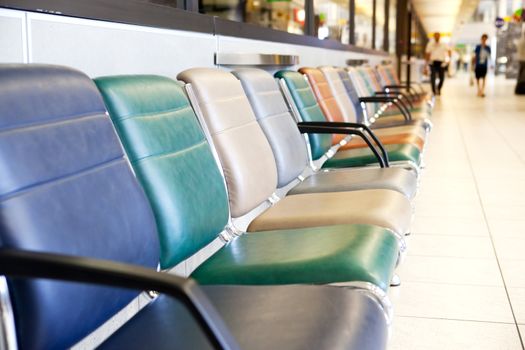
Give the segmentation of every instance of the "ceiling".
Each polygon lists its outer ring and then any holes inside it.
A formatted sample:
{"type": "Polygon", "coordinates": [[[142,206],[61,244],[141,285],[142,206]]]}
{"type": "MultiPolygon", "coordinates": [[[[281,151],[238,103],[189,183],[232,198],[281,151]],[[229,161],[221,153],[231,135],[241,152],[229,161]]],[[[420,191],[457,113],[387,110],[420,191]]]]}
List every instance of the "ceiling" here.
{"type": "Polygon", "coordinates": [[[480,0],[412,0],[411,2],[427,33],[431,34],[435,32],[448,33],[452,33],[454,30],[457,24],[468,19],[472,15],[480,0]]]}

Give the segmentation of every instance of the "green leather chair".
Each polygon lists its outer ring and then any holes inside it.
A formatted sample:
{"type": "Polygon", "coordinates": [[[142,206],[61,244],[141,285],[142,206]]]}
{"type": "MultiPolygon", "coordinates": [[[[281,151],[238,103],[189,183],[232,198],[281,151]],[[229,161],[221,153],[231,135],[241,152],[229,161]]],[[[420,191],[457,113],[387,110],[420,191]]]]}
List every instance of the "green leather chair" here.
{"type": "MultiPolygon", "coordinates": [[[[283,80],[291,98],[302,120],[308,122],[326,122],[327,118],[323,114],[311,89],[307,82],[301,73],[293,71],[283,70],[276,73],[275,77],[283,80]]],[[[377,159],[373,153],[367,148],[362,148],[358,149],[354,149],[339,151],[327,159],[322,166],[324,168],[337,168],[366,166],[377,163],[377,159]]],[[[420,165],[421,155],[419,150],[416,146],[398,145],[384,145],[389,157],[390,163],[395,164],[408,165],[417,171],[420,165]]],[[[317,160],[326,155],[331,146],[331,135],[311,134],[309,140],[313,159],[317,160]]]]}
{"type": "MultiPolygon", "coordinates": [[[[95,79],[134,170],[152,205],[159,232],[161,251],[161,269],[169,269],[197,252],[218,237],[229,223],[229,204],[224,181],[208,144],[182,87],[175,81],[161,76],[115,76],[95,79]]],[[[191,276],[202,284],[239,284],[258,285],[281,284],[317,284],[342,283],[372,292],[389,312],[388,299],[385,294],[393,274],[399,256],[399,242],[390,230],[370,225],[335,225],[323,227],[266,231],[255,234],[244,234],[234,238],[200,266],[191,276]]]]}

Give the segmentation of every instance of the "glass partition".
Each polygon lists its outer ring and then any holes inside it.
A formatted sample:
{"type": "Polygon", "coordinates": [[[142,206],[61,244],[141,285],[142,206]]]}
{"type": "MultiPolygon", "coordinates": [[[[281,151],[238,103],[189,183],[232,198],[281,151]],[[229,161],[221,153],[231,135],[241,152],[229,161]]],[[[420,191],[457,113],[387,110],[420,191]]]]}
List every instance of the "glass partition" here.
{"type": "Polygon", "coordinates": [[[315,31],[319,39],[333,39],[345,44],[349,44],[349,2],[345,0],[314,0],[315,26],[315,31]]]}
{"type": "Polygon", "coordinates": [[[356,2],[355,29],[355,37],[356,45],[363,47],[371,48],[372,32],[372,22],[373,4],[373,0],[360,0],[356,2]]]}
{"type": "Polygon", "coordinates": [[[396,50],[396,37],[397,15],[397,0],[390,0],[389,15],[389,53],[394,54],[395,54],[396,50]]]}
{"type": "Polygon", "coordinates": [[[250,23],[259,25],[265,27],[284,31],[297,34],[304,34],[304,24],[306,16],[304,6],[304,0],[205,0],[199,0],[199,12],[235,21],[250,23]]]}
{"type": "Polygon", "coordinates": [[[385,19],[385,0],[376,0],[376,4],[375,35],[375,49],[382,50],[383,48],[384,31],[385,19]]]}

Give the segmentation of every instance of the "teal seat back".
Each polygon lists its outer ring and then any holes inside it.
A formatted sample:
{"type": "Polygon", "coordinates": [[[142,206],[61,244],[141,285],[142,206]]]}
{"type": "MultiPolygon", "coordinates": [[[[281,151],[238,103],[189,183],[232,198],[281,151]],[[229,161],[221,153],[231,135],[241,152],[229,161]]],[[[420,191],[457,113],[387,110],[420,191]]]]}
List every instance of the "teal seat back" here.
{"type": "Polygon", "coordinates": [[[192,255],[214,239],[224,228],[228,219],[228,202],[224,183],[209,146],[181,85],[175,81],[165,77],[155,76],[115,76],[98,78],[95,81],[102,94],[107,107],[134,170],[152,205],[159,232],[161,249],[161,269],[169,268],[192,255]]]}
{"type": "MultiPolygon", "coordinates": [[[[302,120],[306,122],[318,121],[325,122],[327,121],[319,106],[311,89],[301,73],[292,71],[282,70],[275,73],[275,77],[284,80],[291,94],[296,107],[300,114],[302,120]]],[[[332,136],[329,134],[308,134],[312,155],[312,157],[315,161],[325,154],[332,146],[332,136]]]]}

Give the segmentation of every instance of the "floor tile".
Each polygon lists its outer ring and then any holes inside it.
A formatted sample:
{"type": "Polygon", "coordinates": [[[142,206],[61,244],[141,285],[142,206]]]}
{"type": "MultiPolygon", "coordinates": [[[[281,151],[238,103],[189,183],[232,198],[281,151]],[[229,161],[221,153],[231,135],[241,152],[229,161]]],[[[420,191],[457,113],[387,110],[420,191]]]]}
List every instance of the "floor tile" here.
{"type": "Polygon", "coordinates": [[[494,245],[499,259],[512,259],[525,260],[525,238],[503,237],[494,237],[494,245]]]}
{"type": "Polygon", "coordinates": [[[508,287],[520,287],[525,288],[525,259],[521,260],[512,260],[500,259],[499,261],[505,282],[508,287]]]}
{"type": "Polygon", "coordinates": [[[413,256],[407,256],[402,265],[396,270],[401,279],[402,283],[407,282],[419,282],[442,283],[487,286],[503,286],[503,283],[498,265],[495,259],[476,259],[454,258],[435,257],[413,256]]]}
{"type": "Polygon", "coordinates": [[[519,339],[518,332],[514,324],[489,323],[436,319],[415,318],[403,317],[396,317],[392,326],[393,334],[389,344],[389,350],[418,350],[422,349],[429,350],[465,350],[469,349],[476,350],[517,350],[522,349],[519,339]]]}
{"type": "Polygon", "coordinates": [[[488,204],[483,206],[488,220],[519,220],[524,218],[525,212],[525,205],[488,205],[488,204]]]}
{"type": "Polygon", "coordinates": [[[426,234],[447,235],[456,236],[460,235],[475,236],[488,236],[488,230],[485,222],[477,219],[461,218],[447,218],[445,221],[443,218],[429,217],[418,215],[416,207],[416,214],[411,231],[415,234],[426,234]]]}
{"type": "MultiPolygon", "coordinates": [[[[512,323],[513,319],[506,293],[504,287],[490,287],[411,282],[402,282],[401,288],[391,288],[389,294],[395,306],[395,315],[402,316],[437,318],[477,321],[496,322],[505,322],[512,323]]],[[[523,299],[525,305],[525,298],[523,299]]]]}
{"type": "Polygon", "coordinates": [[[427,256],[449,257],[468,258],[495,258],[490,239],[489,237],[448,236],[442,235],[424,235],[412,234],[408,241],[408,255],[427,256]]]}
{"type": "Polygon", "coordinates": [[[525,288],[508,288],[508,291],[513,310],[518,324],[525,324],[525,288]]]}
{"type": "Polygon", "coordinates": [[[416,210],[416,214],[425,217],[438,217],[446,220],[450,218],[459,218],[474,219],[482,221],[484,217],[479,201],[468,204],[458,203],[449,203],[441,204],[438,202],[417,202],[416,210]]]}
{"type": "Polygon", "coordinates": [[[488,225],[490,229],[491,234],[496,237],[520,237],[525,238],[525,220],[521,219],[522,220],[488,220],[488,225]]]}

